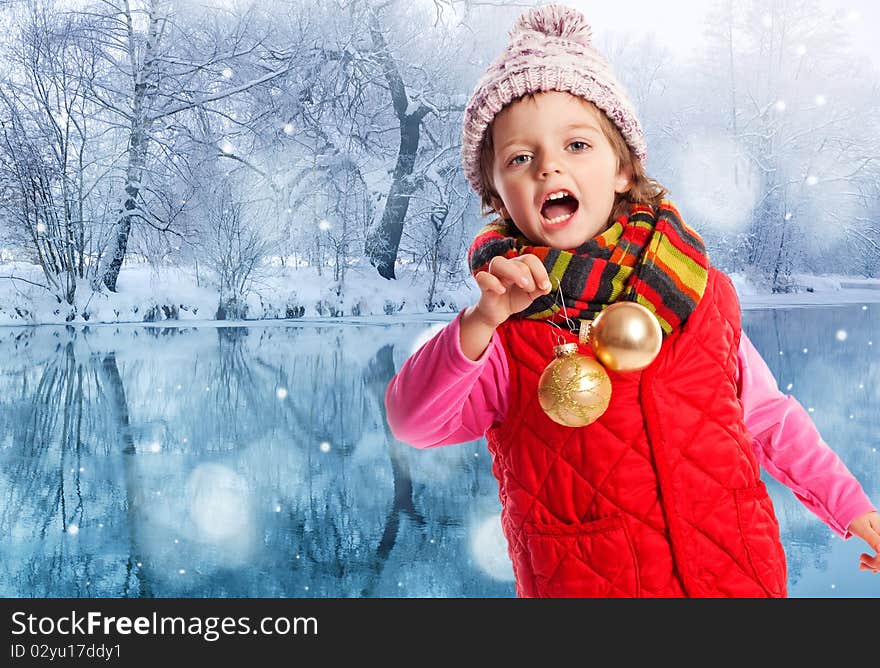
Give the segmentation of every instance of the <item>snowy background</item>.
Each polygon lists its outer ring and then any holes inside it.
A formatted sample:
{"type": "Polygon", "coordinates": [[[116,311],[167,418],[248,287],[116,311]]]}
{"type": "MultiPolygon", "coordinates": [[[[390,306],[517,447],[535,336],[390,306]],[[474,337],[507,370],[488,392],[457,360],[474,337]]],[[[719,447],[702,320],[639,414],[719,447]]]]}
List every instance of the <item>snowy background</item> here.
{"type": "MultiPolygon", "coordinates": [[[[459,137],[462,109],[481,72],[505,45],[506,32],[527,3],[484,3],[453,0],[312,2],[19,0],[2,4],[0,40],[0,324],[356,316],[455,311],[476,300],[464,259],[467,245],[484,220],[461,174],[459,137]]],[[[611,62],[637,107],[649,145],[648,173],[666,186],[688,222],[702,233],[715,265],[740,277],[747,293],[797,295],[823,276],[822,287],[840,288],[836,276],[872,278],[880,272],[880,109],[877,104],[880,63],[870,30],[880,12],[873,2],[764,1],[658,4],[637,0],[623,13],[603,3],[576,3],[593,23],[594,41],[611,62]]]]}

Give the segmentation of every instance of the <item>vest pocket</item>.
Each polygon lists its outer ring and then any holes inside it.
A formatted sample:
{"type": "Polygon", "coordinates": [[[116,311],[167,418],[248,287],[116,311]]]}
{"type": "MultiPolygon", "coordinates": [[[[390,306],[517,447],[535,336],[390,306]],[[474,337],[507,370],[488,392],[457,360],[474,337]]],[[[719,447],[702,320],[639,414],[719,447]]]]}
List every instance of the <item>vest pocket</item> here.
{"type": "Polygon", "coordinates": [[[622,516],[615,515],[576,525],[545,525],[530,523],[524,525],[523,534],[534,579],[535,591],[530,595],[540,597],[639,597],[639,580],[634,548],[622,516]]]}
{"type": "Polygon", "coordinates": [[[779,527],[768,492],[762,480],[757,486],[734,490],[739,530],[745,546],[747,556],[753,572],[758,582],[770,597],[786,597],[787,571],[784,551],[780,539],[779,527]]]}

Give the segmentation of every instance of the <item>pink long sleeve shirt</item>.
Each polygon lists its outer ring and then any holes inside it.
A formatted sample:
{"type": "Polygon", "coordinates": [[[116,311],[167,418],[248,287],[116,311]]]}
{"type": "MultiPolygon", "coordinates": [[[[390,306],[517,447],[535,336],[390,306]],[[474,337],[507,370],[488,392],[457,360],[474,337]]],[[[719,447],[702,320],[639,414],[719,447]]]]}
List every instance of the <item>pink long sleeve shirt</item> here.
{"type": "MultiPolygon", "coordinates": [[[[392,379],[386,390],[385,403],[388,424],[396,439],[418,448],[429,448],[471,441],[481,438],[493,423],[503,420],[507,409],[506,401],[509,379],[507,360],[497,332],[478,361],[469,360],[461,350],[460,333],[461,310],[451,322],[410,357],[392,379]]],[[[771,371],[743,331],[738,351],[739,395],[743,406],[745,425],[752,436],[757,461],[773,477],[790,488],[798,499],[842,538],[847,539],[852,535],[847,528],[853,519],[875,509],[860,484],[837,455],[821,437],[809,415],[795,398],[780,392],[771,371]]]]}

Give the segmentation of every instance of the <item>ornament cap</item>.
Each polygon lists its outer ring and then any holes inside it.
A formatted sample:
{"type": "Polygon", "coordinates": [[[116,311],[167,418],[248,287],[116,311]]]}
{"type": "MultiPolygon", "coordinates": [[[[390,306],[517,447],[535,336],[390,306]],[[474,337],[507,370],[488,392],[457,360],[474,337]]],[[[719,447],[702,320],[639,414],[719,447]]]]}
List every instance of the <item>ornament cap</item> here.
{"type": "Polygon", "coordinates": [[[567,342],[569,343],[560,344],[553,347],[553,352],[555,357],[559,358],[567,356],[578,352],[578,344],[573,342],[567,342]]]}
{"type": "Polygon", "coordinates": [[[592,327],[592,321],[588,320],[580,320],[579,329],[579,342],[583,345],[589,345],[590,338],[590,334],[592,327]]]}

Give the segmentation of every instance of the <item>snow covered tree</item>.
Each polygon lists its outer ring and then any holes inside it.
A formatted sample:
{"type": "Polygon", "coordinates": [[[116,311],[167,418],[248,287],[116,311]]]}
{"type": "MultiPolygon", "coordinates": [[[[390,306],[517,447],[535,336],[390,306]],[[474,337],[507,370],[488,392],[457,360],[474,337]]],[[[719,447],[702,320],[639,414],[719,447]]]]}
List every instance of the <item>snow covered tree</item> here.
{"type": "Polygon", "coordinates": [[[468,205],[468,199],[456,174],[459,165],[446,163],[436,168],[429,168],[422,194],[415,195],[415,220],[405,232],[408,247],[412,256],[415,270],[424,268],[429,278],[429,285],[425,303],[428,311],[449,306],[443,300],[437,298],[436,293],[442,287],[456,282],[465,266],[464,259],[469,240],[461,233],[466,226],[465,222],[471,209],[468,205]]]}
{"type": "Polygon", "coordinates": [[[84,83],[94,64],[95,52],[84,40],[82,23],[58,12],[50,5],[34,1],[9,9],[17,11],[16,22],[21,28],[10,40],[5,50],[10,72],[0,83],[0,178],[4,184],[0,204],[10,225],[6,236],[42,268],[47,288],[62,302],[74,305],[78,279],[85,279],[94,274],[95,240],[92,235],[91,220],[102,212],[92,196],[101,191],[106,170],[100,165],[103,143],[100,136],[108,130],[98,117],[98,109],[87,99],[84,83]]]}
{"type": "Polygon", "coordinates": [[[212,271],[219,294],[217,319],[243,319],[247,313],[246,299],[257,279],[266,258],[274,248],[274,237],[271,222],[264,214],[259,202],[250,201],[239,192],[231,180],[217,177],[210,185],[207,181],[195,196],[197,213],[201,224],[199,236],[199,254],[203,259],[204,265],[212,271]]]}
{"type": "Polygon", "coordinates": [[[387,197],[382,219],[367,243],[367,251],[372,263],[384,278],[394,278],[394,268],[405,218],[415,184],[412,178],[421,135],[420,127],[423,119],[432,110],[431,106],[408,94],[406,84],[399,67],[392,54],[384,28],[380,21],[378,9],[367,6],[362,18],[367,27],[372,43],[372,55],[378,62],[390,95],[395,116],[399,124],[399,143],[396,163],[393,170],[391,187],[387,197]]]}
{"type": "MultiPolygon", "coordinates": [[[[264,36],[249,29],[250,13],[237,18],[229,26],[218,20],[223,30],[199,24],[196,19],[184,20],[183,12],[164,0],[146,0],[135,6],[128,0],[114,0],[100,3],[94,10],[79,12],[92,18],[93,39],[104,46],[102,54],[107,76],[91,79],[91,98],[104,107],[127,133],[122,206],[118,209],[100,273],[100,280],[110,291],[115,291],[119,271],[125,258],[133,221],[150,219],[141,191],[152,160],[159,156],[150,153],[151,142],[161,143],[162,133],[174,133],[178,117],[197,109],[214,112],[214,106],[255,86],[263,85],[287,72],[289,65],[281,62],[276,69],[263,69],[250,80],[231,82],[236,63],[255,57],[251,54],[259,48],[264,36]]],[[[218,150],[231,155],[236,152],[233,146],[219,142],[218,150]]]]}
{"type": "MultiPolygon", "coordinates": [[[[301,89],[300,128],[311,139],[321,167],[344,160],[350,175],[357,178],[359,189],[348,197],[365,192],[364,202],[385,200],[380,219],[372,225],[362,240],[366,256],[384,278],[393,278],[412,198],[425,183],[421,162],[430,163],[438,153],[454,153],[458,147],[433,143],[427,150],[421,150],[431,124],[457,126],[464,105],[455,76],[469,44],[455,39],[446,25],[430,27],[435,5],[353,0],[345,5],[348,14],[340,18],[337,30],[322,29],[313,64],[309,69],[308,88],[301,89]]],[[[335,180],[336,171],[326,173],[335,180]]]]}
{"type": "Polygon", "coordinates": [[[864,207],[862,193],[872,174],[870,167],[880,156],[877,138],[864,131],[878,115],[873,96],[862,86],[855,86],[849,74],[855,57],[850,51],[841,24],[842,14],[829,15],[813,0],[755,0],[738,4],[725,0],[716,4],[709,30],[705,66],[695,84],[696,94],[705,102],[702,128],[713,128],[734,147],[726,161],[731,173],[731,187],[716,200],[716,208],[723,210],[728,197],[733,207],[745,200],[753,206],[734,253],[732,269],[756,268],[775,292],[796,289],[791,273],[815,267],[827,270],[829,262],[839,250],[846,258],[854,213],[864,207]]]}

